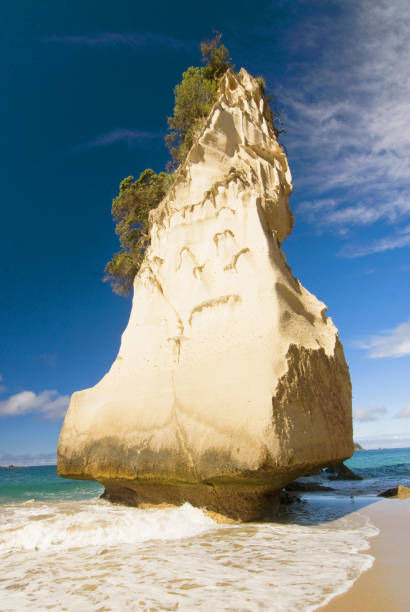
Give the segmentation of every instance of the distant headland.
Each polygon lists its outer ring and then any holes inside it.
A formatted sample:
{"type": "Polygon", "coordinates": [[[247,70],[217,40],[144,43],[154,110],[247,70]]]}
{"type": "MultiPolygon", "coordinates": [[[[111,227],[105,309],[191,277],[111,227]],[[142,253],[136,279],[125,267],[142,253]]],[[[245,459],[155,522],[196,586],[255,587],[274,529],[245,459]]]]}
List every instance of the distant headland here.
{"type": "Polygon", "coordinates": [[[359,443],[355,442],[354,443],[354,450],[365,450],[359,443]]]}

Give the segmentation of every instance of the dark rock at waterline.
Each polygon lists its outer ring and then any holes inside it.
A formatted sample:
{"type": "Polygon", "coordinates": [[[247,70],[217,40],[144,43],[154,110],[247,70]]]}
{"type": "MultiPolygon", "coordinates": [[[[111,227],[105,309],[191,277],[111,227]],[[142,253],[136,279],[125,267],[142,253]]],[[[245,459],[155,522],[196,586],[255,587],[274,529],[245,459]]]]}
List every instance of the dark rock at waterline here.
{"type": "Polygon", "coordinates": [[[187,502],[196,507],[236,520],[246,522],[274,514],[279,508],[280,489],[272,492],[269,486],[260,485],[252,488],[248,485],[200,483],[196,484],[181,484],[177,486],[170,484],[164,484],[160,487],[151,482],[135,482],[125,480],[120,482],[112,481],[104,482],[105,488],[101,498],[116,503],[143,508],[166,505],[180,506],[187,502]]]}
{"type": "Polygon", "coordinates": [[[330,476],[328,480],[362,480],[363,478],[355,473],[342,463],[338,464],[330,465],[326,470],[326,472],[335,474],[334,476],[330,476]]]}
{"type": "Polygon", "coordinates": [[[281,491],[279,501],[280,505],[290,505],[294,503],[301,503],[302,501],[301,499],[297,494],[287,492],[285,489],[281,491]]]}
{"type": "Polygon", "coordinates": [[[304,492],[325,491],[334,491],[334,488],[323,485],[318,482],[300,482],[296,480],[288,484],[285,488],[286,491],[291,492],[304,492]]]}
{"type": "Polygon", "coordinates": [[[379,494],[378,496],[383,497],[395,497],[401,499],[405,499],[410,498],[410,488],[406,487],[402,485],[398,485],[398,486],[389,489],[379,494]]]}
{"type": "Polygon", "coordinates": [[[310,472],[303,475],[303,477],[307,477],[316,476],[320,475],[322,472],[322,468],[321,468],[310,472]]]}

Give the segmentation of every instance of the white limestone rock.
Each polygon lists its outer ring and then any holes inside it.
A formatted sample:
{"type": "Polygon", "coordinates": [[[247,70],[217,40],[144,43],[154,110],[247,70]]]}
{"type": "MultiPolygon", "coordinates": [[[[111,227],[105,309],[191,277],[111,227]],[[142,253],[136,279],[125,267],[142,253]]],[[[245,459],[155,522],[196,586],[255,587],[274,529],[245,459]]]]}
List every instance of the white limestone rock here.
{"type": "Polygon", "coordinates": [[[268,106],[255,79],[243,69],[238,74],[228,71],[220,81],[218,98],[172,189],[151,216],[151,245],[135,281],[132,311],[117,358],[109,371],[96,386],[73,395],[59,440],[58,470],[62,477],[96,479],[104,484],[109,498],[133,504],[187,501],[242,520],[258,517],[276,499],[278,490],[297,477],[333,461],[342,461],[353,453],[350,378],[337,331],[324,306],[294,278],[279,245],[292,230],[293,219],[288,202],[292,187],[286,156],[275,135],[268,106]]]}

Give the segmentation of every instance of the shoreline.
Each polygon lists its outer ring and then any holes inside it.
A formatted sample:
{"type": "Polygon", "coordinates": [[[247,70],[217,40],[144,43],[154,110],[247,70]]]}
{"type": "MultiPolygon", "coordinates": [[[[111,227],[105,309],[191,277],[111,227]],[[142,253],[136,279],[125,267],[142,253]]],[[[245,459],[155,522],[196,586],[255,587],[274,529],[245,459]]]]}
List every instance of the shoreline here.
{"type": "MultiPolygon", "coordinates": [[[[163,544],[163,529],[170,522],[156,513],[131,517],[138,533],[146,531],[146,538],[137,537],[134,544],[145,551],[141,559],[135,558],[135,546],[126,549],[130,538],[129,507],[116,505],[107,513],[107,506],[96,504],[91,518],[89,508],[77,507],[82,514],[78,522],[69,504],[100,500],[64,500],[61,513],[54,506],[52,514],[48,509],[40,526],[41,512],[29,504],[26,509],[35,517],[29,524],[38,541],[33,549],[26,549],[17,565],[23,573],[17,579],[8,557],[4,557],[5,566],[3,578],[6,598],[10,599],[10,610],[18,610],[30,600],[42,604],[33,586],[24,583],[24,576],[40,564],[46,573],[52,562],[59,580],[47,584],[48,594],[54,603],[66,598],[68,607],[75,605],[77,596],[87,604],[105,601],[107,592],[100,574],[112,569],[114,578],[112,585],[116,593],[110,609],[127,609],[131,587],[135,590],[134,597],[148,597],[147,588],[154,606],[181,604],[183,610],[205,605],[200,588],[196,599],[197,584],[217,584],[220,588],[212,592],[215,601],[229,609],[241,609],[242,581],[248,582],[247,602],[256,599],[261,609],[271,609],[270,578],[259,580],[269,568],[274,568],[284,599],[284,609],[292,609],[303,600],[304,609],[332,612],[400,612],[408,607],[408,570],[410,566],[410,500],[385,499],[368,496],[331,495],[327,493],[309,493],[303,496],[307,504],[296,504],[289,517],[284,514],[283,521],[234,525],[235,532],[227,531],[233,527],[225,524],[218,533],[209,528],[209,519],[201,518],[198,532],[198,511],[194,508],[174,514],[163,544]],[[95,596],[81,586],[83,578],[72,576],[65,571],[68,557],[72,566],[88,562],[87,582],[95,596]],[[102,525],[106,532],[103,539],[104,551],[89,555],[83,538],[89,530],[88,546],[100,546],[102,541],[98,532],[102,525]],[[154,574],[172,583],[172,598],[167,590],[158,594],[156,580],[150,580],[154,574]],[[175,574],[167,564],[170,549],[179,568],[175,574]],[[71,539],[70,547],[53,545],[61,543],[61,536],[66,530],[71,539]],[[120,536],[109,543],[113,523],[120,536]],[[257,530],[261,548],[256,537],[253,554],[248,555],[257,530]],[[227,558],[213,577],[221,555],[227,558]],[[333,521],[345,518],[347,523],[332,527],[333,521]],[[38,546],[43,542],[45,532],[52,545],[38,546]],[[191,537],[200,537],[200,546],[192,544],[191,537]],[[175,536],[175,529],[182,530],[186,537],[175,536]],[[302,571],[294,564],[296,558],[303,564],[302,571]],[[69,593],[63,595],[59,590],[62,583],[69,593]],[[145,574],[144,570],[147,559],[151,564],[145,574]],[[303,587],[304,581],[310,585],[305,593],[303,587]],[[373,566],[363,572],[363,567],[369,567],[373,557],[373,566]],[[368,531],[364,517],[371,522],[368,531]],[[345,530],[351,534],[346,538],[342,535],[345,530]],[[306,551],[306,541],[310,541],[310,548],[306,551]],[[203,571],[208,566],[206,580],[203,571]],[[116,596],[123,602],[117,605],[116,596]],[[193,533],[186,533],[187,525],[193,533]],[[185,584],[179,584],[182,575],[185,584]]],[[[16,517],[16,525],[22,534],[28,525],[23,507],[16,517]]],[[[163,505],[158,511],[178,509],[163,505]]]]}
{"type": "Polygon", "coordinates": [[[328,603],[318,609],[328,612],[345,612],[349,610],[353,612],[401,612],[408,608],[409,602],[410,542],[410,500],[390,499],[381,499],[373,504],[364,507],[355,511],[369,518],[373,525],[379,529],[379,534],[370,539],[370,547],[366,552],[375,558],[374,562],[371,568],[363,572],[350,588],[342,594],[336,596],[328,603]]]}

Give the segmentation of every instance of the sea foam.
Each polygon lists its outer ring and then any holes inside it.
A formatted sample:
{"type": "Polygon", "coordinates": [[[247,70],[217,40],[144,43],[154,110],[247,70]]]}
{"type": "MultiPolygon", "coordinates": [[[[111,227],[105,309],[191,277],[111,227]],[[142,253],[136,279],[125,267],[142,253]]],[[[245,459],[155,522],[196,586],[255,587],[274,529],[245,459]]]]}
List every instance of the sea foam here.
{"type": "Polygon", "coordinates": [[[216,524],[198,509],[186,504],[179,508],[151,509],[145,510],[112,504],[102,501],[95,502],[71,502],[31,504],[31,508],[16,505],[5,507],[1,511],[5,520],[0,527],[0,551],[18,548],[29,550],[45,550],[59,548],[67,548],[109,546],[116,546],[124,544],[135,544],[149,540],[170,540],[199,535],[216,524]]]}
{"type": "Polygon", "coordinates": [[[199,510],[187,504],[181,507],[143,510],[112,505],[101,500],[85,502],[33,503],[0,507],[0,600],[4,611],[63,609],[80,611],[94,609],[117,610],[173,609],[184,610],[314,610],[337,594],[346,590],[363,571],[371,566],[374,558],[362,552],[368,548],[368,538],[378,532],[364,516],[338,511],[336,506],[330,508],[319,501],[298,505],[282,523],[271,522],[236,525],[218,525],[199,510]]]}

